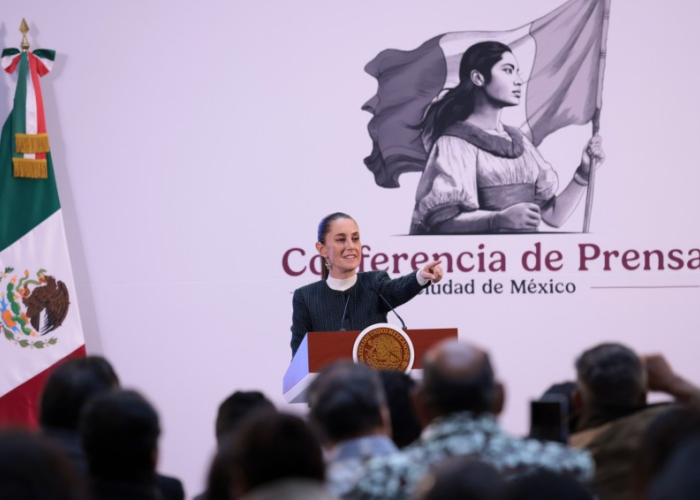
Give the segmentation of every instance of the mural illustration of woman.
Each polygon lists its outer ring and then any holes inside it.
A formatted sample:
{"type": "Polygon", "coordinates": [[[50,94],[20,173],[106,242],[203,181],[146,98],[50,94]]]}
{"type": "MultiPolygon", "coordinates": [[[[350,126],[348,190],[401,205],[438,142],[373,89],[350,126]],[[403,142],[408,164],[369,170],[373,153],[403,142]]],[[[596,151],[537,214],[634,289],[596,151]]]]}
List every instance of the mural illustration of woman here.
{"type": "Polygon", "coordinates": [[[536,232],[542,220],[549,226],[559,227],[567,220],[576,207],[586,189],[592,157],[599,167],[604,160],[601,137],[595,135],[585,146],[579,167],[566,188],[557,196],[559,181],[556,173],[526,136],[519,129],[501,124],[500,117],[502,109],[520,104],[523,81],[519,75],[517,61],[508,46],[499,42],[489,41],[472,45],[462,56],[459,71],[459,84],[428,108],[421,126],[429,157],[418,186],[410,234],[454,234],[536,232]]]}

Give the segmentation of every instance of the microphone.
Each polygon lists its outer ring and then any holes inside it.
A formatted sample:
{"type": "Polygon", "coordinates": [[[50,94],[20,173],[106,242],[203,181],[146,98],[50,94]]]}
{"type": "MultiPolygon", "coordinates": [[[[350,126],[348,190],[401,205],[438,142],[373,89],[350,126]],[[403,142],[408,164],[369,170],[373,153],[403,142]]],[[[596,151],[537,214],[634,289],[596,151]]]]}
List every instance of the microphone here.
{"type": "Polygon", "coordinates": [[[402,325],[402,329],[407,332],[407,327],[405,323],[401,317],[395,310],[391,305],[378,290],[375,286],[370,287],[374,293],[375,292],[382,300],[387,306],[397,317],[400,321],[402,325]]]}
{"type": "Polygon", "coordinates": [[[339,331],[345,331],[344,325],[346,317],[346,314],[350,298],[350,294],[346,291],[342,293],[347,297],[346,299],[344,308],[341,320],[339,331]]]}

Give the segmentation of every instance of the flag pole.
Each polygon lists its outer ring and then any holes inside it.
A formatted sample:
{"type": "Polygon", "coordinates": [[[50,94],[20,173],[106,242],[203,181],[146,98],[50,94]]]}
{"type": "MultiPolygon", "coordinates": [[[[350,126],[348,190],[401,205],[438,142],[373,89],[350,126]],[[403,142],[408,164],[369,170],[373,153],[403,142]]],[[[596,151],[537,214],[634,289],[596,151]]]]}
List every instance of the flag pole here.
{"type": "MultiPolygon", "coordinates": [[[[596,107],[592,119],[592,136],[598,135],[600,128],[600,117],[602,106],[602,95],[603,81],[606,59],[606,50],[611,0],[604,0],[604,12],[601,37],[601,47],[600,47],[598,80],[596,100],[596,107]]],[[[590,169],[588,179],[588,185],[584,218],[583,233],[589,233],[593,202],[595,187],[595,173],[597,166],[597,162],[595,158],[591,158],[590,163],[590,169]]]]}

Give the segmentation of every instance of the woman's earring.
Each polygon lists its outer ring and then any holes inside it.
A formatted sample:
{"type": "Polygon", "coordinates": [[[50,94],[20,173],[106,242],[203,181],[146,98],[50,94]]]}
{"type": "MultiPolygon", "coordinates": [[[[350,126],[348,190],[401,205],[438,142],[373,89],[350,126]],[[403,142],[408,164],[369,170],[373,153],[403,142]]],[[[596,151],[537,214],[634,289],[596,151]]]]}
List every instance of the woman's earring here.
{"type": "Polygon", "coordinates": [[[329,259],[325,259],[325,265],[328,270],[332,269],[331,268],[331,265],[329,259]]]}

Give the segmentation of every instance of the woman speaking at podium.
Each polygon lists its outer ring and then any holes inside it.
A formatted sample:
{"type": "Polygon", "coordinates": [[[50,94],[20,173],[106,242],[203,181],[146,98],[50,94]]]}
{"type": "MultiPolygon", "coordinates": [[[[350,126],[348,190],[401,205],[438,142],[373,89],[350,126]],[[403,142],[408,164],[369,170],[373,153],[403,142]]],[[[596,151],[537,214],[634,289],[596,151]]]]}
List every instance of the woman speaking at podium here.
{"type": "Polygon", "coordinates": [[[387,312],[407,302],[414,297],[430,282],[439,282],[444,274],[439,261],[433,261],[420,270],[396,279],[390,279],[386,271],[357,272],[362,256],[359,228],[356,222],[349,215],[337,212],[327,216],[319,223],[316,247],[323,260],[322,280],[295,290],[293,297],[293,315],[291,347],[293,356],[308,331],[362,330],[373,324],[387,322],[387,312]]]}

